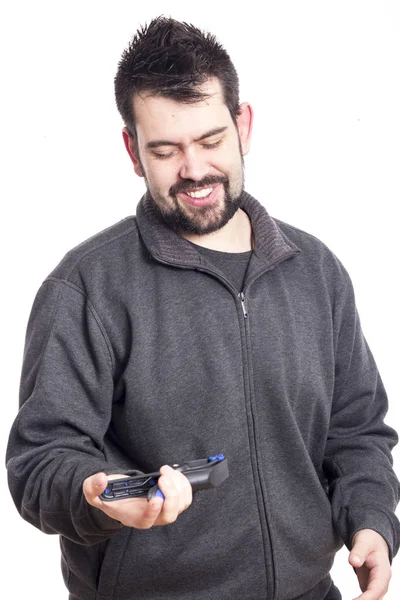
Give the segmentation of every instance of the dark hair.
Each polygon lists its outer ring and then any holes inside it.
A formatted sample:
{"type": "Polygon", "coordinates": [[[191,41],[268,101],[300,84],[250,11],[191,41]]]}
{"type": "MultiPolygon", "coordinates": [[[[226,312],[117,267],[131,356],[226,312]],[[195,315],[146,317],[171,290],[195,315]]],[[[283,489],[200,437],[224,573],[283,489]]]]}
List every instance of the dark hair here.
{"type": "Polygon", "coordinates": [[[235,124],[239,112],[239,84],[236,70],[226,50],[219,44],[214,35],[204,32],[190,24],[161,16],[151,21],[149,25],[141,27],[133,37],[129,45],[122,54],[115,79],[115,92],[117,107],[131,136],[136,138],[135,117],[133,113],[133,96],[144,91],[153,95],[157,95],[187,103],[195,103],[207,97],[198,87],[210,78],[215,76],[220,82],[225,103],[235,124]]]}

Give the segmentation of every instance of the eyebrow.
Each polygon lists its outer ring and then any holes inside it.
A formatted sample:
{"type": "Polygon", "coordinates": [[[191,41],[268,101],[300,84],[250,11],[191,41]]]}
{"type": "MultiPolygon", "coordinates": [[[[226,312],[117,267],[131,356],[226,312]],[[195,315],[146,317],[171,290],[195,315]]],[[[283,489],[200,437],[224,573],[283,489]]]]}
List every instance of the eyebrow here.
{"type": "MultiPolygon", "coordinates": [[[[179,143],[173,142],[169,140],[155,140],[147,143],[145,148],[148,149],[155,148],[161,146],[174,146],[178,147],[182,145],[179,143]]],[[[193,141],[198,142],[210,137],[220,134],[224,132],[228,129],[226,125],[225,127],[221,127],[212,129],[203,134],[199,137],[193,141]]]]}

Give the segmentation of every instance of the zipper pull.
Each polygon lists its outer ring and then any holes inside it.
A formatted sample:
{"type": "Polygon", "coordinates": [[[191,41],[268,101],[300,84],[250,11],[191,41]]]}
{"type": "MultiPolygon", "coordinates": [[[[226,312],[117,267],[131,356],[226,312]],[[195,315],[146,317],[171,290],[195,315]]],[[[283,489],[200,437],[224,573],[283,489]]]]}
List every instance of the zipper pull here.
{"type": "Polygon", "coordinates": [[[247,309],[245,303],[245,297],[243,292],[239,293],[239,296],[241,303],[244,316],[245,320],[248,316],[248,314],[247,309]]]}

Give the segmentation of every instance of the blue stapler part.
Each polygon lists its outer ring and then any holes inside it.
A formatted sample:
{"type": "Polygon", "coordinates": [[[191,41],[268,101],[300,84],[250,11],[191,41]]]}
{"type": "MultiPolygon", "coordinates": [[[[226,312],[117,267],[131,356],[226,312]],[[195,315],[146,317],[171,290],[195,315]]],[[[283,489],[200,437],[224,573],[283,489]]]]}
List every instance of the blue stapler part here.
{"type": "Polygon", "coordinates": [[[208,462],[221,461],[225,458],[223,454],[217,454],[217,455],[209,457],[208,460],[208,462]]]}

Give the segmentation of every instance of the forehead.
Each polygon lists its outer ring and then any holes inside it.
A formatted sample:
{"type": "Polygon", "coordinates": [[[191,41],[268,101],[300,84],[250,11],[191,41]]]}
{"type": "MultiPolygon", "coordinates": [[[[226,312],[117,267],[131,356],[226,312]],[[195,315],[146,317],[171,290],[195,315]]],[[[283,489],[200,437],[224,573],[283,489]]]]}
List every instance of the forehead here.
{"type": "Polygon", "coordinates": [[[178,142],[183,138],[199,138],[205,131],[224,126],[228,127],[233,124],[229,110],[224,101],[220,83],[216,80],[212,80],[199,88],[208,96],[199,102],[188,104],[160,96],[142,95],[135,95],[133,102],[137,134],[140,141],[147,142],[153,139],[167,139],[178,142]]]}

